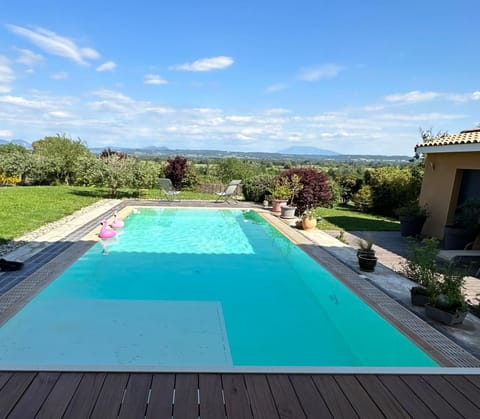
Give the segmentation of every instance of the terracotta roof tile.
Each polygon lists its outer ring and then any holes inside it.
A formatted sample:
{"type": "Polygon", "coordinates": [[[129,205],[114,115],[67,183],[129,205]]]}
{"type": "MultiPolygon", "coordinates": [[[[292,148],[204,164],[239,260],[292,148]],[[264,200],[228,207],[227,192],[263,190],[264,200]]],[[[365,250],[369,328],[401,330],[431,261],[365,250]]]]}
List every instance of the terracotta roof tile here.
{"type": "Polygon", "coordinates": [[[415,146],[415,150],[423,147],[436,146],[456,145],[463,144],[472,144],[476,143],[480,144],[480,128],[475,128],[462,131],[457,134],[453,134],[437,139],[423,143],[418,144],[415,146]]]}

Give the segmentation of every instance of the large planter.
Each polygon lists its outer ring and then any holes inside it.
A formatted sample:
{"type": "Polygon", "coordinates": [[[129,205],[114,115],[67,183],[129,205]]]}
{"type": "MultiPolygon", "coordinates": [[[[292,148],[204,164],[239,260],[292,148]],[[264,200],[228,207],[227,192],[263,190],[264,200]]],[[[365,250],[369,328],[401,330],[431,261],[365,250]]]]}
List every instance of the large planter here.
{"type": "Polygon", "coordinates": [[[400,224],[400,228],[401,236],[405,237],[410,236],[416,237],[420,235],[424,224],[426,220],[426,216],[399,216],[400,224]]]}
{"type": "Polygon", "coordinates": [[[367,272],[373,272],[375,268],[377,261],[377,257],[369,255],[361,254],[357,254],[360,270],[367,272]]]}
{"type": "Polygon", "coordinates": [[[428,304],[425,305],[426,313],[427,317],[442,323],[450,326],[457,324],[461,324],[466,317],[467,311],[461,311],[457,310],[454,314],[448,312],[432,306],[428,304]]]}
{"type": "Polygon", "coordinates": [[[414,306],[418,306],[422,307],[426,305],[428,303],[429,299],[429,295],[427,289],[423,287],[419,286],[416,286],[411,288],[410,292],[411,296],[411,304],[414,306]]]}
{"type": "Polygon", "coordinates": [[[272,199],[272,212],[280,213],[281,211],[281,206],[285,205],[287,202],[287,200],[277,199],[272,199]]]}
{"type": "Polygon", "coordinates": [[[444,239],[443,248],[447,250],[463,250],[467,244],[474,240],[476,233],[477,232],[473,229],[462,228],[457,226],[444,226],[444,239]]]}
{"type": "Polygon", "coordinates": [[[281,209],[281,213],[280,217],[282,218],[289,219],[295,218],[295,215],[296,207],[292,206],[284,205],[280,207],[281,209]]]}
{"type": "Polygon", "coordinates": [[[305,218],[302,218],[302,226],[303,230],[311,230],[315,228],[317,224],[317,222],[316,218],[307,217],[303,217],[305,218]]]}

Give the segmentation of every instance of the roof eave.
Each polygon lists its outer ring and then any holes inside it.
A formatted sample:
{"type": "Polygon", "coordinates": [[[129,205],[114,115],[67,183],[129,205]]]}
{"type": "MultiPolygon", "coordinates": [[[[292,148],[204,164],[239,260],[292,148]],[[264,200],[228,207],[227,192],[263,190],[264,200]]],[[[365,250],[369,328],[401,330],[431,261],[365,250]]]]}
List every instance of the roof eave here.
{"type": "Polygon", "coordinates": [[[427,146],[421,145],[416,148],[416,151],[423,154],[436,153],[445,153],[468,152],[480,152],[480,143],[470,143],[466,144],[461,144],[441,145],[437,145],[427,146]]]}

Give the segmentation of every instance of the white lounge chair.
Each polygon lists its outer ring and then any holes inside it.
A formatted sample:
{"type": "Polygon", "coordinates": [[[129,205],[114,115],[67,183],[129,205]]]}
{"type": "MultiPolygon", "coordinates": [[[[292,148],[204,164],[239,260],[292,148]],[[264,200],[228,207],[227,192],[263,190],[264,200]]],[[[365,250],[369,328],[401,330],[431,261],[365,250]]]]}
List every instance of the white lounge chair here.
{"type": "Polygon", "coordinates": [[[166,178],[161,178],[160,177],[159,182],[160,189],[164,198],[168,200],[175,200],[175,199],[180,192],[180,191],[175,190],[172,183],[170,179],[166,178]]]}
{"type": "Polygon", "coordinates": [[[230,203],[230,199],[234,199],[233,197],[238,187],[241,183],[241,180],[232,180],[227,186],[223,192],[216,192],[217,198],[216,202],[225,202],[230,203]]]}

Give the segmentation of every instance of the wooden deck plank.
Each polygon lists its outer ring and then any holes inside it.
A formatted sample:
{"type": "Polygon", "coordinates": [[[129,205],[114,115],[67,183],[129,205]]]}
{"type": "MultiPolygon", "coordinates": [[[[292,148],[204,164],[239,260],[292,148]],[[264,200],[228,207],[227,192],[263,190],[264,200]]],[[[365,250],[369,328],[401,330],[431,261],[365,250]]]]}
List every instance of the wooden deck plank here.
{"type": "Polygon", "coordinates": [[[359,416],[371,419],[377,418],[382,419],[384,416],[372,400],[368,394],[359,383],[355,376],[349,375],[336,375],[335,379],[359,416]]]}
{"type": "Polygon", "coordinates": [[[65,412],[71,399],[77,388],[83,376],[83,373],[62,373],[39,411],[35,417],[37,419],[61,418],[65,412]]]}
{"type": "Polygon", "coordinates": [[[438,417],[448,419],[460,418],[462,416],[455,410],[425,381],[424,377],[411,375],[400,377],[418,396],[429,408],[438,417]]]}
{"type": "Polygon", "coordinates": [[[198,400],[198,374],[177,374],[175,382],[175,395],[173,415],[173,419],[197,419],[199,415],[198,400]]]}
{"type": "Polygon", "coordinates": [[[307,375],[293,375],[289,377],[294,388],[301,405],[308,419],[317,417],[326,418],[331,418],[333,417],[326,404],[313,382],[312,377],[307,375]]]}
{"type": "Polygon", "coordinates": [[[7,382],[4,386],[1,391],[0,404],[0,418],[6,418],[17,402],[22,397],[24,392],[33,380],[38,373],[26,372],[15,372],[12,376],[7,382]]]}
{"type": "Polygon", "coordinates": [[[43,372],[39,372],[26,390],[22,397],[10,413],[8,417],[12,419],[18,419],[33,418],[39,410],[47,398],[53,388],[61,373],[43,372]]]}
{"type": "Polygon", "coordinates": [[[478,388],[480,389],[480,375],[465,375],[464,377],[468,380],[478,388]]]}
{"type": "Polygon", "coordinates": [[[273,375],[269,375],[267,378],[280,418],[285,419],[291,418],[294,419],[299,419],[306,418],[293,387],[287,375],[282,375],[277,374],[273,375]]]}
{"type": "Polygon", "coordinates": [[[127,383],[129,378],[129,374],[123,373],[108,373],[98,396],[98,398],[93,409],[90,417],[93,419],[102,419],[117,418],[117,417],[124,394],[127,383]]]}
{"type": "Polygon", "coordinates": [[[448,403],[463,416],[466,418],[480,418],[480,409],[476,406],[466,397],[461,393],[448,381],[444,377],[431,375],[424,378],[445,400],[448,400],[448,403]]]}
{"type": "Polygon", "coordinates": [[[357,379],[378,407],[384,416],[390,419],[403,418],[407,418],[411,416],[405,411],[392,394],[391,394],[377,377],[373,375],[360,375],[356,377],[357,379]]]}
{"type": "Polygon", "coordinates": [[[396,399],[411,417],[422,419],[433,419],[437,417],[433,413],[417,396],[408,385],[397,376],[389,375],[381,375],[377,377],[395,397],[396,399]]]}
{"type": "Polygon", "coordinates": [[[0,372],[0,391],[3,387],[12,376],[12,373],[8,372],[0,372]]]}
{"type": "Polygon", "coordinates": [[[239,374],[222,374],[222,380],[225,402],[226,411],[228,419],[253,419],[252,413],[243,375],[239,374]]]}
{"type": "Polygon", "coordinates": [[[141,373],[139,374],[131,374],[127,386],[123,402],[120,409],[119,419],[143,419],[145,416],[150,387],[152,380],[152,375],[141,373]]]}
{"type": "Polygon", "coordinates": [[[251,374],[244,376],[247,390],[251,404],[252,412],[254,417],[263,418],[279,418],[279,416],[265,375],[251,374]]]}
{"type": "Polygon", "coordinates": [[[350,418],[358,418],[357,414],[335,380],[332,375],[313,375],[313,380],[319,392],[322,396],[331,413],[335,418],[339,417],[350,418]]]}
{"type": "Polygon", "coordinates": [[[88,418],[95,404],[106,377],[106,373],[85,373],[82,378],[78,387],[69,403],[66,411],[64,417],[70,419],[88,418]]]}
{"type": "Polygon", "coordinates": [[[173,412],[173,396],[175,380],[175,374],[154,374],[152,379],[150,399],[146,415],[146,419],[171,419],[173,412]]]}
{"type": "Polygon", "coordinates": [[[445,379],[473,403],[478,408],[480,408],[480,389],[473,384],[473,383],[463,376],[444,376],[445,379]]]}
{"type": "Polygon", "coordinates": [[[200,418],[217,419],[225,419],[225,406],[223,401],[221,377],[219,374],[200,374],[199,379],[200,409],[200,418]]]}

